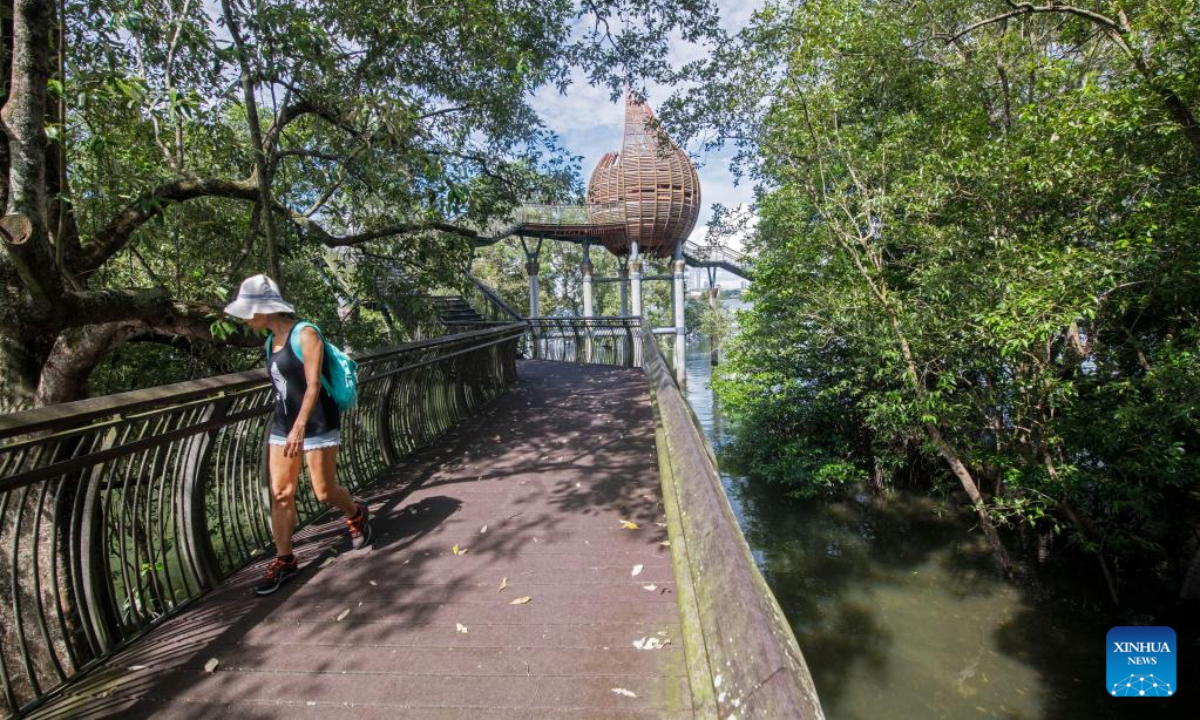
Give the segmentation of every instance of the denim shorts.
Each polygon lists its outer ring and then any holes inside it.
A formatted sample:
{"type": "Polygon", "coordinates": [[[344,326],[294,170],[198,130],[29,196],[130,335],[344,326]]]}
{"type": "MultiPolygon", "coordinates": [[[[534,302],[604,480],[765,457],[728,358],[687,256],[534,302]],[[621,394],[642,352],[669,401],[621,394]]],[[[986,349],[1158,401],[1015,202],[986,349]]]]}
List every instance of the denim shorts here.
{"type": "MultiPolygon", "coordinates": [[[[334,429],[321,434],[304,437],[303,448],[304,452],[340,446],[340,429],[334,429]]],[[[285,446],[287,443],[287,438],[273,433],[269,437],[268,444],[275,446],[285,446]]]]}

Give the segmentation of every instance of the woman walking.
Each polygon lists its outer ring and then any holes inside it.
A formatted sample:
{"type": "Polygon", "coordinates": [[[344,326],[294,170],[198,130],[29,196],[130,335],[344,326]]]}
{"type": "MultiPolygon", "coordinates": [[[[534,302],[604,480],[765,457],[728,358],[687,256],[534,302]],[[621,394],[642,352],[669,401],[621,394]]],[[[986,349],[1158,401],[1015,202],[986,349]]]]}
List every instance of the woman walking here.
{"type": "Polygon", "coordinates": [[[328,372],[323,339],[314,325],[297,322],[293,306],[283,300],[277,285],[268,277],[260,274],[247,279],[241,285],[237,298],[225,308],[225,312],[244,321],[252,330],[268,330],[267,365],[275,396],[269,441],[269,472],[272,492],[271,523],[277,556],[267,567],[265,579],[254,588],[257,595],[269,595],[300,570],[292,550],[292,536],[297,519],[295,501],[302,460],[306,461],[317,500],[342,510],[345,515],[353,548],[357,549],[369,543],[372,535],[367,504],[356,501],[347,490],[336,483],[336,462],[340,436],[340,414],[336,403],[320,380],[328,372]],[[293,334],[298,334],[299,356],[295,351],[296,343],[293,334]]]}

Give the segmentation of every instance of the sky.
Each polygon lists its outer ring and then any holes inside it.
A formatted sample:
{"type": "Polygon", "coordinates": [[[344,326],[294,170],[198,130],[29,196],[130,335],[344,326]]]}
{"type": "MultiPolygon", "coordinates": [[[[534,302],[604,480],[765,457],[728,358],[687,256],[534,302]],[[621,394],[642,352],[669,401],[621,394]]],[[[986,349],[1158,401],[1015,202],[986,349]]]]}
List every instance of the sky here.
{"type": "MultiPolygon", "coordinates": [[[[582,156],[581,169],[585,185],[597,163],[605,152],[620,151],[623,132],[623,101],[611,102],[608,88],[589,86],[582,74],[576,72],[566,94],[560,94],[554,86],[543,87],[534,96],[532,105],[549,128],[558,134],[562,145],[572,154],[582,156]]],[[[690,237],[692,241],[703,242],[713,203],[735,207],[753,202],[753,189],[747,181],[737,185],[729,168],[732,149],[698,154],[696,147],[686,147],[697,166],[703,204],[697,224],[690,237]]],[[[735,32],[746,24],[755,10],[762,5],[762,0],[739,2],[735,0],[717,0],[722,24],[728,32],[735,32]]],[[[676,65],[702,57],[704,49],[676,38],[671,44],[671,61],[676,65]]],[[[670,95],[672,88],[652,83],[647,86],[648,101],[653,109],[670,95]]],[[[736,276],[720,271],[717,282],[724,287],[737,287],[741,284],[736,276]]],[[[688,286],[695,287],[701,278],[697,271],[692,271],[688,286]]],[[[730,245],[738,245],[736,238],[730,245]]]]}

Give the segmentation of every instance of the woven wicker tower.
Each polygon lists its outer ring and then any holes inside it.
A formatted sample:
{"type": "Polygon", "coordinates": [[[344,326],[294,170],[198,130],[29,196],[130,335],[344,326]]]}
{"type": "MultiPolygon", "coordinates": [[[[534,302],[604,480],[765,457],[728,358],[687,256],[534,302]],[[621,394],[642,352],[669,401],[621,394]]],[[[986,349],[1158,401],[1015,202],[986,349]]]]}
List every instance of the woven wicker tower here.
{"type": "Polygon", "coordinates": [[[659,129],[654,126],[654,114],[648,105],[626,95],[624,136],[621,154],[607,152],[599,162],[590,180],[587,199],[590,220],[599,226],[623,218],[624,232],[603,233],[599,240],[614,255],[623,256],[629,254],[631,241],[637,241],[642,254],[658,257],[670,257],[678,244],[687,238],[695,224],[700,210],[701,196],[697,173],[686,153],[659,129]]]}

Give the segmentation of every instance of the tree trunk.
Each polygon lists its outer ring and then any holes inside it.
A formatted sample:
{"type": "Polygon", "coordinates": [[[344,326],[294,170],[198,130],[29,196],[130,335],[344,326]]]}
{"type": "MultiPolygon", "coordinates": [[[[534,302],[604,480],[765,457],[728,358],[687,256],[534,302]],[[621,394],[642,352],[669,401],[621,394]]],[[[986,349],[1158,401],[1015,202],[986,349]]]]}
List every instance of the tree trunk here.
{"type": "MultiPolygon", "coordinates": [[[[987,513],[982,496],[972,475],[952,445],[946,440],[934,422],[923,422],[923,427],[927,436],[934,444],[938,452],[947,463],[969,497],[977,513],[982,528],[1005,574],[1011,577],[1013,572],[1011,561],[995,527],[987,513]]],[[[925,389],[920,380],[916,362],[907,338],[900,325],[899,319],[892,308],[886,307],[906,364],[906,375],[915,395],[923,400],[926,396],[925,389]]]]}
{"type": "Polygon", "coordinates": [[[118,322],[69,330],[58,337],[42,369],[34,401],[38,407],[72,401],[87,397],[87,384],[93,370],[103,357],[142,329],[131,323],[118,322]]]}
{"type": "Polygon", "coordinates": [[[44,129],[48,99],[48,82],[52,75],[50,35],[54,16],[52,0],[16,0],[13,7],[13,42],[11,52],[11,81],[8,94],[0,114],[8,144],[7,215],[25,218],[29,224],[29,235],[16,242],[7,240],[3,244],[35,304],[45,307],[53,305],[61,291],[61,282],[47,238],[46,158],[47,138],[44,129]]]}
{"type": "Polygon", "coordinates": [[[41,370],[48,348],[42,351],[8,337],[0,335],[0,414],[26,409],[32,407],[37,389],[41,370]]]}

